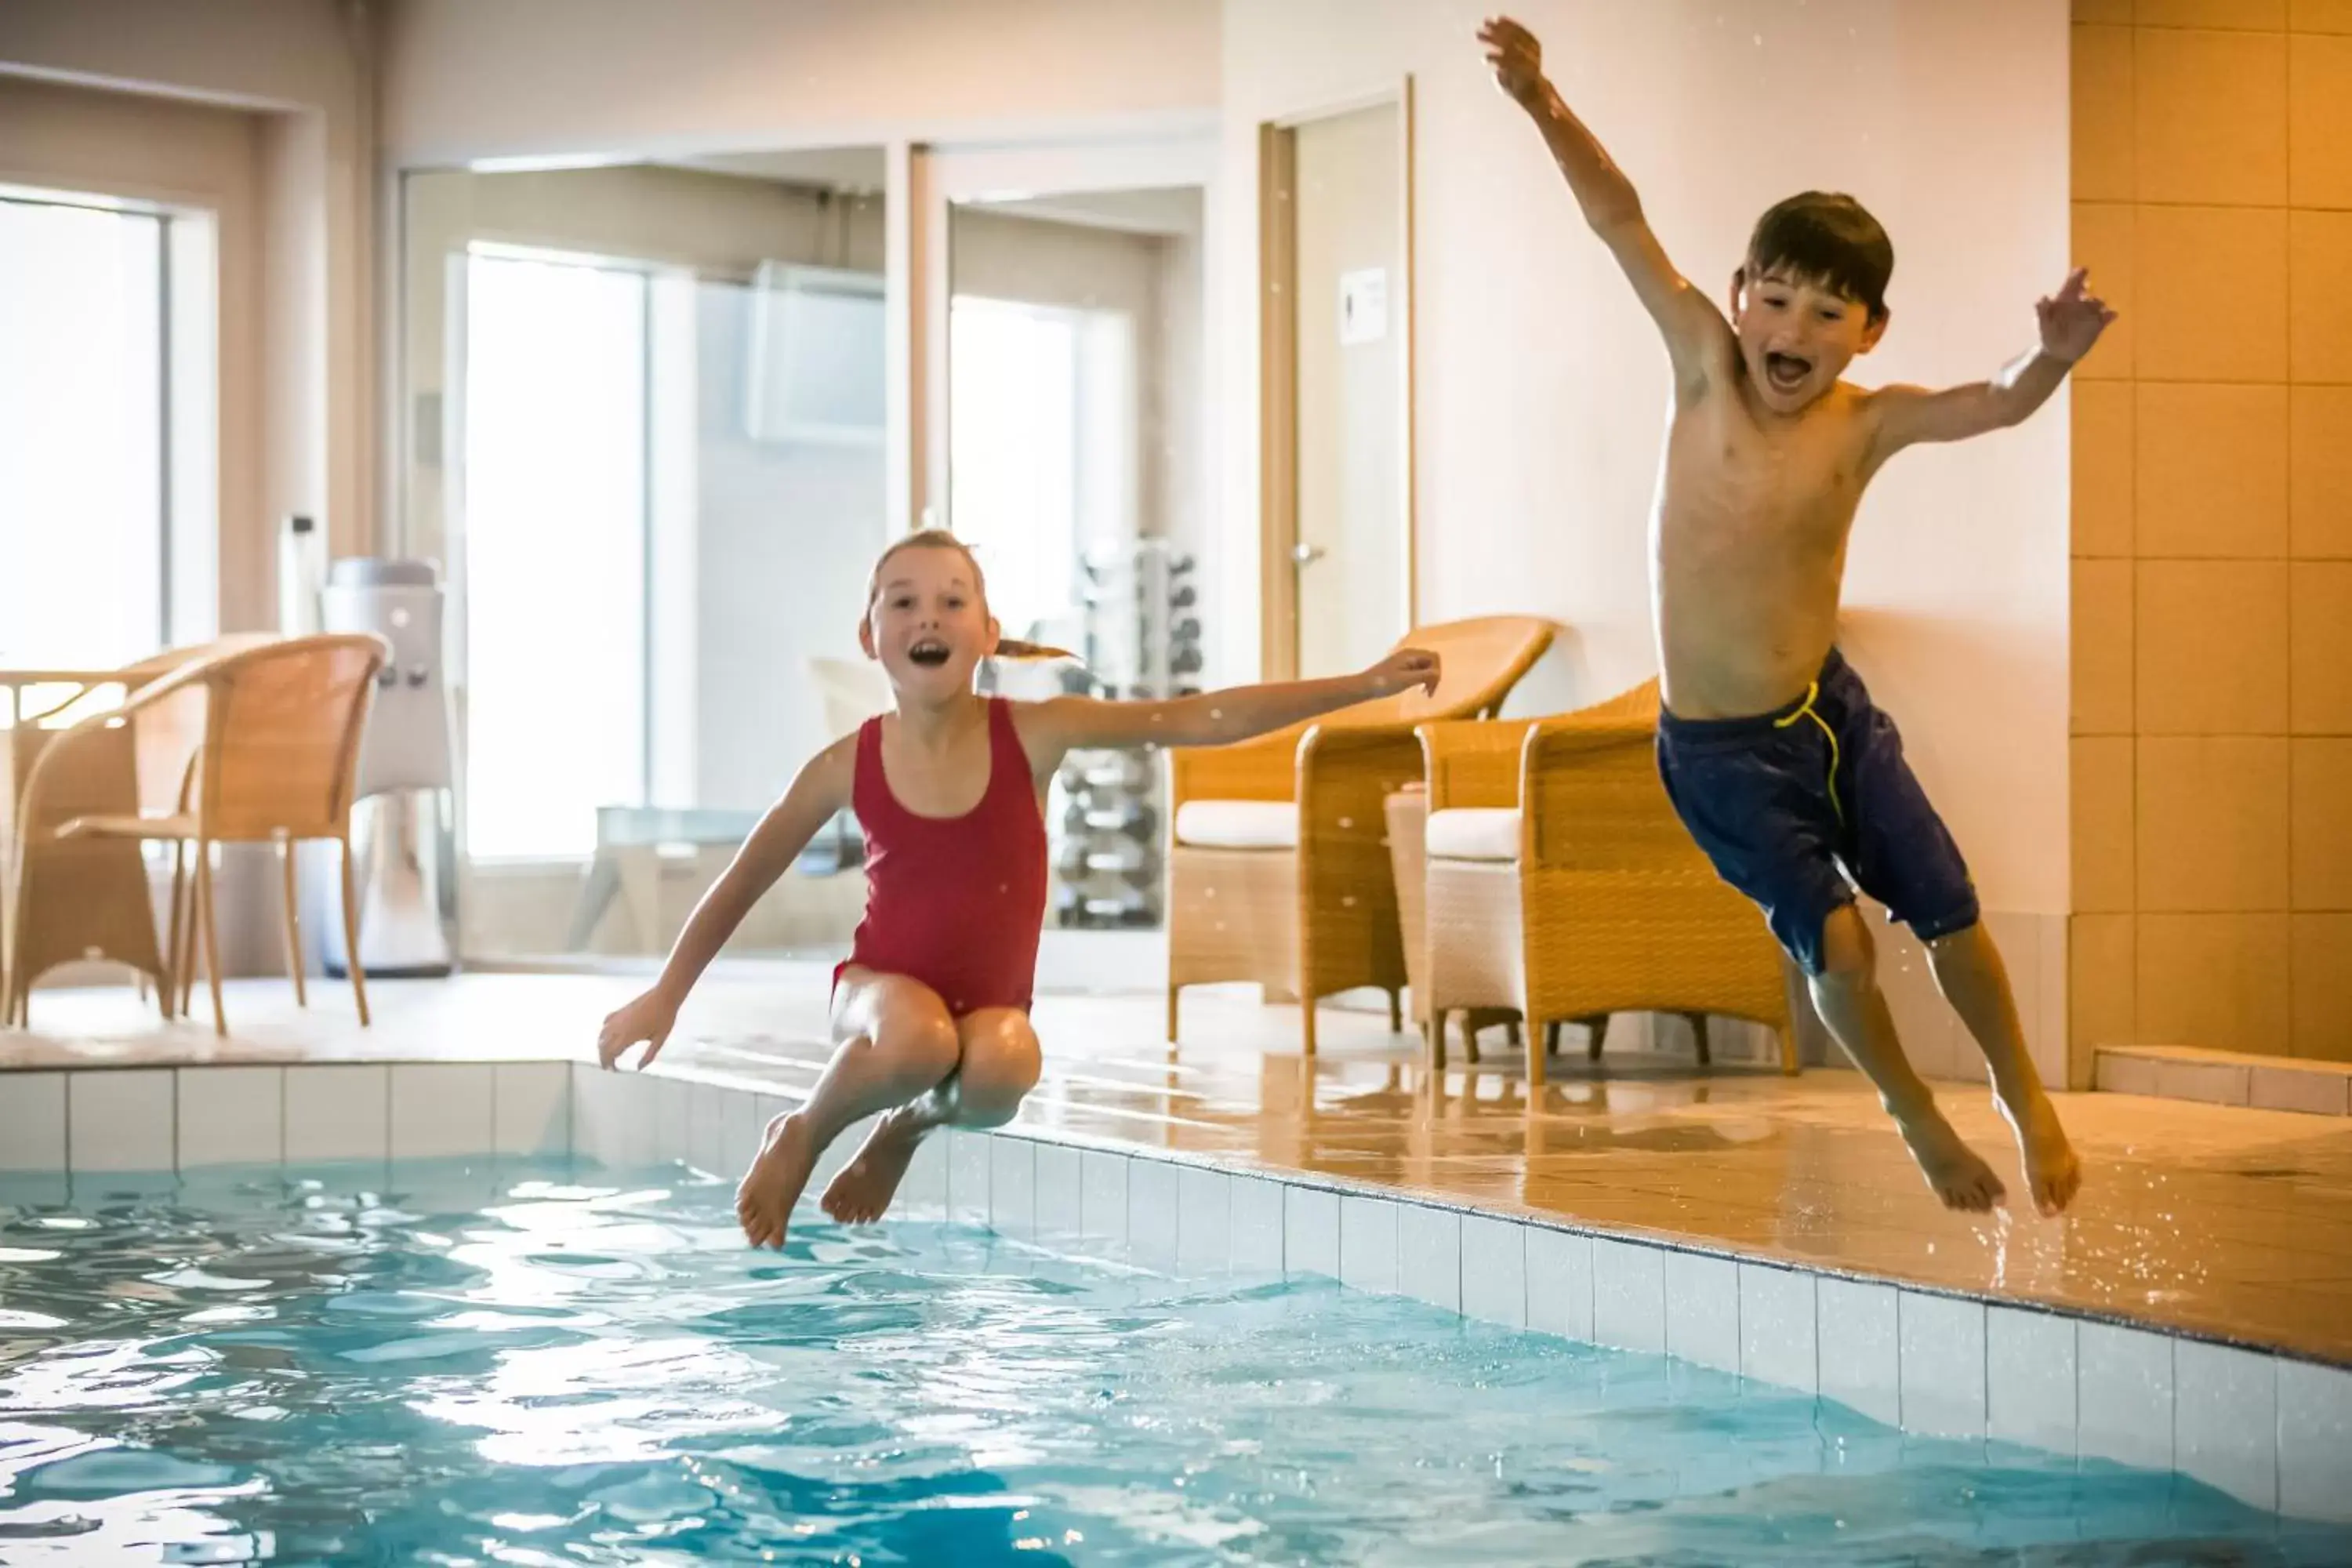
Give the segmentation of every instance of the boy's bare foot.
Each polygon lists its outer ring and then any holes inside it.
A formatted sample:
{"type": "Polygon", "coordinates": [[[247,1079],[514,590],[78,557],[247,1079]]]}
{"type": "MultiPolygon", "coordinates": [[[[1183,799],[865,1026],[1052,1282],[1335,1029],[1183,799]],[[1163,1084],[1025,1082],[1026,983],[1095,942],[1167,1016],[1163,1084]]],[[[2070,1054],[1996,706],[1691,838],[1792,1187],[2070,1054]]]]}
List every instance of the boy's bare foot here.
{"type": "Polygon", "coordinates": [[[840,1223],[874,1223],[882,1217],[890,1204],[926,1129],[919,1125],[909,1108],[901,1107],[882,1116],[847,1164],[832,1180],[820,1200],[825,1213],[840,1223]]]}
{"type": "Polygon", "coordinates": [[[1989,1212],[2005,1199],[2005,1189],[1989,1164],[1969,1148],[1939,1112],[1931,1106],[1909,1119],[1896,1116],[1897,1126],[1932,1190],[1948,1208],[1974,1213],[1989,1212]]]}
{"type": "Polygon", "coordinates": [[[738,1187],[736,1211],[747,1239],[752,1246],[782,1247],[790,1216],[812,1173],[818,1150],[813,1132],[803,1117],[796,1113],[776,1117],[768,1125],[762,1145],[738,1187]]]}
{"type": "Polygon", "coordinates": [[[1999,1102],[2017,1138],[2026,1184],[2037,1210],[2047,1218],[2065,1210],[2081,1184],[2081,1166],[2047,1095],[2037,1086],[2021,1106],[2012,1106],[2004,1100],[1999,1102]]]}

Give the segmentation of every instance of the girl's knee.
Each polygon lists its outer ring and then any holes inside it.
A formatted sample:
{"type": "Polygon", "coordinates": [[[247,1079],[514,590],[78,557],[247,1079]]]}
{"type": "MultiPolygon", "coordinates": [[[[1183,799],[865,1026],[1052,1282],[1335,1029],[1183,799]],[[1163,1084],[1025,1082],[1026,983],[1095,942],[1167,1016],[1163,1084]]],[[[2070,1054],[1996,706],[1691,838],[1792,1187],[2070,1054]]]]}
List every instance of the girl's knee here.
{"type": "Polygon", "coordinates": [[[908,1078],[936,1083],[957,1069],[961,1049],[956,1025],[934,997],[928,1006],[908,1005],[889,1009],[878,1022],[872,1045],[877,1055],[908,1078]]]}
{"type": "Polygon", "coordinates": [[[965,1020],[959,1074],[961,1100],[973,1113],[996,1113],[1008,1120],[1022,1100],[1038,1083],[1043,1059],[1036,1037],[1024,1015],[1004,1011],[965,1020]]]}

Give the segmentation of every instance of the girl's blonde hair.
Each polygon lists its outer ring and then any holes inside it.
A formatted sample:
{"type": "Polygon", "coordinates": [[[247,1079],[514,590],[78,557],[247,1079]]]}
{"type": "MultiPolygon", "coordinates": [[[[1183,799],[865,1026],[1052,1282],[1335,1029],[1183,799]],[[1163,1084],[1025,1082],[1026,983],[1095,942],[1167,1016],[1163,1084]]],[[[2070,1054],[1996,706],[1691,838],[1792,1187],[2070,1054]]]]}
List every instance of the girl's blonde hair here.
{"type": "MultiPolygon", "coordinates": [[[[869,615],[879,595],[883,572],[888,562],[902,551],[919,548],[953,551],[962,555],[971,573],[974,587],[985,608],[986,594],[984,573],[971,549],[947,529],[930,528],[913,531],[891,542],[877,560],[869,578],[867,610],[869,615]]],[[[992,657],[1005,659],[1030,660],[1076,659],[1076,655],[1061,648],[1001,636],[992,657]]]]}

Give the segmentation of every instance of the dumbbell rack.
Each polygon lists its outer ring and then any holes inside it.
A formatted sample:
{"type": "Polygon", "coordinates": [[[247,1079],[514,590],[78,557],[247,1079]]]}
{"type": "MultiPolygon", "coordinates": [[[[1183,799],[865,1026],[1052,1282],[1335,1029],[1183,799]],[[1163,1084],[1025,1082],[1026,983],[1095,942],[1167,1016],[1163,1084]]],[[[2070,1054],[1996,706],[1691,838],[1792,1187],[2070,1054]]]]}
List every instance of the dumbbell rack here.
{"type": "MultiPolygon", "coordinates": [[[[1052,804],[1054,909],[1057,924],[1073,928],[1156,929],[1163,920],[1165,873],[1160,826],[1165,809],[1163,773],[1154,748],[1147,746],[1072,752],[1055,777],[1052,804]]],[[[1203,664],[1195,560],[1160,539],[1143,539],[1118,550],[1092,552],[1084,560],[1087,670],[1069,672],[1074,689],[1113,700],[1150,700],[1195,693],[1203,664]]]]}

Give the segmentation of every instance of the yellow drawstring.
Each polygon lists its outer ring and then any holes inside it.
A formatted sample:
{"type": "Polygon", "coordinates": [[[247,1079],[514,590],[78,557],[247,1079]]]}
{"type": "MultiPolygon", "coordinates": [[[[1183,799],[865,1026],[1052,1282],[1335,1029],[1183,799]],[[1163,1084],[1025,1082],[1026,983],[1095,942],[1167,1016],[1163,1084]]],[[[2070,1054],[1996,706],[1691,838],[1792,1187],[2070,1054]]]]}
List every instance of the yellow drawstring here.
{"type": "Polygon", "coordinates": [[[1841,765],[1841,755],[1836,733],[1814,709],[1819,691],[1819,682],[1814,680],[1810,686],[1803,700],[1796,710],[1774,722],[1775,730],[1788,728],[1801,719],[1810,718],[1822,731],[1829,743],[1831,759],[1828,779],[1828,794],[1833,811],[1843,823],[1844,817],[1836,785],[1836,774],[1841,765]]]}

